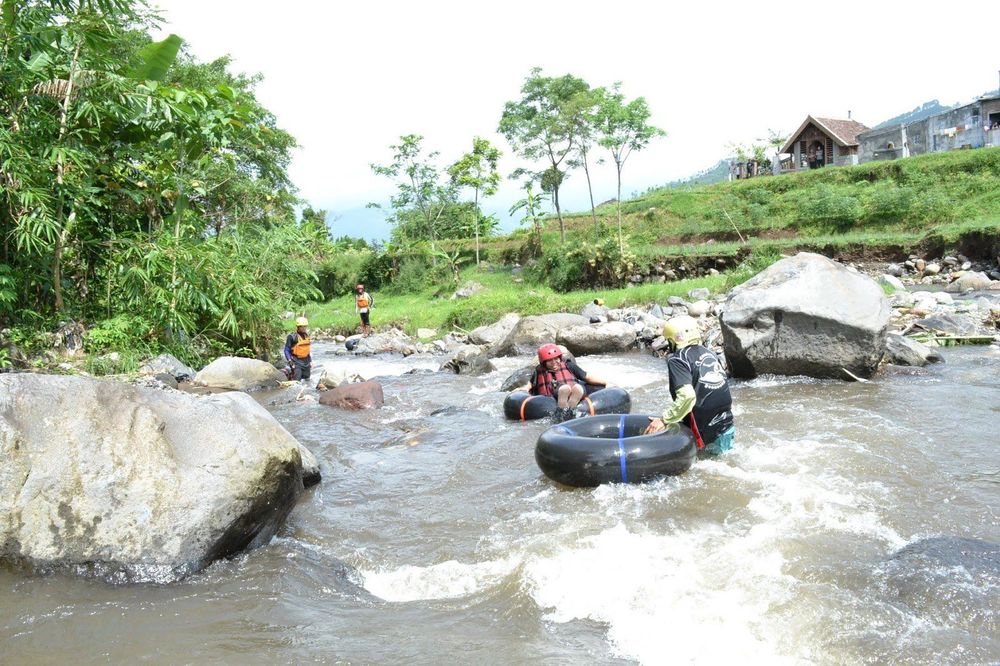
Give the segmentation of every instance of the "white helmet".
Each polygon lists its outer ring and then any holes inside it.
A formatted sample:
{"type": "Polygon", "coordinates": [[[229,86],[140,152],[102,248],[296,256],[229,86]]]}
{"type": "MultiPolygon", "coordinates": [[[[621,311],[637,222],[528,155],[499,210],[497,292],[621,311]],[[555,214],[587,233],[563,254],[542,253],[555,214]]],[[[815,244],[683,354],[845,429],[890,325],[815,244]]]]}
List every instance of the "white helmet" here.
{"type": "Polygon", "coordinates": [[[665,339],[670,342],[674,349],[678,349],[701,342],[701,336],[697,321],[692,317],[685,315],[670,318],[665,324],[662,332],[665,339]]]}

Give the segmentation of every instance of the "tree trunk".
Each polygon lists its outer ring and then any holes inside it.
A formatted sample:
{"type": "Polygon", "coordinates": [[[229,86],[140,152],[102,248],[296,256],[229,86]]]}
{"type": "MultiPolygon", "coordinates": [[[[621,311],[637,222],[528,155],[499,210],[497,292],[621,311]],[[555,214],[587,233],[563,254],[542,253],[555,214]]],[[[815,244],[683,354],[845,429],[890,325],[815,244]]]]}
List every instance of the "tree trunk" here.
{"type": "MultiPolygon", "coordinates": [[[[54,302],[56,313],[61,312],[64,306],[61,285],[61,255],[67,238],[66,234],[68,227],[75,215],[75,211],[71,210],[68,221],[64,226],[65,205],[62,187],[64,179],[65,168],[61,152],[56,163],[56,178],[58,194],[57,215],[57,224],[58,228],[53,259],[53,275],[54,302]]],[[[65,94],[61,106],[58,142],[61,142],[67,130],[69,105],[73,90],[81,45],[78,41],[71,61],[65,94]]]]}
{"type": "Polygon", "coordinates": [[[557,184],[553,189],[553,203],[556,209],[560,230],[560,242],[565,244],[565,227],[563,217],[562,218],[558,193],[559,189],[557,184]]]}
{"type": "Polygon", "coordinates": [[[586,152],[582,150],[583,162],[587,182],[593,222],[594,222],[595,232],[595,241],[599,231],[599,227],[597,219],[592,190],[591,180],[589,174],[589,170],[587,156],[586,152]]]}
{"type": "Polygon", "coordinates": [[[476,265],[478,270],[480,264],[480,248],[479,225],[478,196],[478,188],[475,188],[474,205],[473,213],[475,221],[476,258],[476,265]]]}
{"type": "Polygon", "coordinates": [[[618,235],[620,250],[620,254],[624,254],[622,230],[621,198],[621,167],[619,166],[617,170],[617,211],[618,235]]]}

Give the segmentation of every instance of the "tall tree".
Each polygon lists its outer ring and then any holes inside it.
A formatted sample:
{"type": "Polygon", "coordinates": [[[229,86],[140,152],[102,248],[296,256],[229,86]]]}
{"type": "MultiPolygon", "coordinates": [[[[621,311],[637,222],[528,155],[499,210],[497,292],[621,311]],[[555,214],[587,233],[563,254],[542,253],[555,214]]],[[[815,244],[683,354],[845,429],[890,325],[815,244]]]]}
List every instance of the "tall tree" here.
{"type": "Polygon", "coordinates": [[[496,193],[500,181],[500,177],[497,168],[501,152],[486,139],[479,137],[474,137],[472,151],[464,155],[448,169],[453,183],[458,187],[470,187],[474,190],[473,208],[476,250],[476,266],[480,266],[479,199],[480,193],[485,197],[491,196],[496,193]]]}
{"type": "Polygon", "coordinates": [[[573,151],[578,139],[577,132],[579,128],[574,121],[573,113],[575,108],[572,104],[579,94],[590,90],[589,85],[581,79],[568,74],[560,77],[542,77],[540,68],[533,68],[521,88],[521,100],[506,102],[498,130],[520,156],[531,161],[547,160],[549,165],[543,172],[543,187],[552,192],[552,197],[560,227],[560,239],[565,242],[565,225],[561,212],[559,189],[565,177],[565,170],[561,167],[573,151]]]}
{"type": "Polygon", "coordinates": [[[664,131],[647,123],[651,114],[645,99],[641,96],[626,104],[624,96],[620,91],[620,83],[616,83],[610,91],[604,91],[598,104],[597,124],[600,135],[599,144],[608,149],[616,166],[617,180],[617,210],[618,232],[620,250],[624,252],[622,229],[621,200],[621,173],[626,160],[635,151],[644,149],[654,138],[666,135],[664,131]]]}
{"type": "MultiPolygon", "coordinates": [[[[589,170],[589,153],[594,144],[596,131],[598,104],[604,92],[603,87],[578,93],[567,105],[567,113],[575,128],[576,142],[576,156],[569,162],[572,167],[582,166],[585,174],[595,234],[599,233],[599,228],[593,194],[592,182],[589,170]]],[[[603,159],[598,161],[603,164],[603,159]]]]}
{"type": "MultiPolygon", "coordinates": [[[[455,198],[455,187],[434,162],[439,155],[436,151],[424,155],[421,143],[423,139],[421,135],[412,134],[400,136],[400,143],[389,147],[393,150],[393,161],[387,165],[369,164],[375,174],[385,176],[393,180],[398,192],[390,198],[390,204],[398,216],[409,208],[414,208],[420,212],[431,246],[432,258],[436,265],[436,223],[446,208],[455,198]]],[[[378,203],[369,205],[378,208],[378,203]]]]}

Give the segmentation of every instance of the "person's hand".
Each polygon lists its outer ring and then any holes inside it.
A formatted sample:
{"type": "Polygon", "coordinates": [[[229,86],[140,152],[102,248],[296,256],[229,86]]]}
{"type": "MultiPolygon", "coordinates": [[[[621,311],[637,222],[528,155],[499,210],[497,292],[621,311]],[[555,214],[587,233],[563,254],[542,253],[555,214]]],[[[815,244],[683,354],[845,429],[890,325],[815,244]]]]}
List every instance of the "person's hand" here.
{"type": "Polygon", "coordinates": [[[665,425],[661,419],[654,417],[649,417],[650,422],[643,434],[652,434],[660,431],[665,429],[665,425]]]}

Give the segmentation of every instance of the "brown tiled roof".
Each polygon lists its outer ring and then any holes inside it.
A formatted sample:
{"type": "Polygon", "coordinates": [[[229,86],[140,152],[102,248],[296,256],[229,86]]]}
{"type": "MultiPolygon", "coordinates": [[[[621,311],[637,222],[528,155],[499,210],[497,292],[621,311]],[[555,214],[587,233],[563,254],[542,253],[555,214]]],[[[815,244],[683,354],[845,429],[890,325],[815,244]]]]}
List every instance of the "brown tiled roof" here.
{"type": "Polygon", "coordinates": [[[781,152],[787,153],[803,130],[811,123],[826,133],[841,146],[854,146],[858,145],[857,135],[870,129],[866,125],[850,119],[835,119],[807,116],[804,122],[789,138],[781,152]]]}
{"type": "Polygon", "coordinates": [[[815,118],[815,120],[831,133],[831,135],[843,145],[848,146],[858,145],[857,135],[870,129],[863,124],[853,120],[847,119],[839,119],[815,118]]]}

